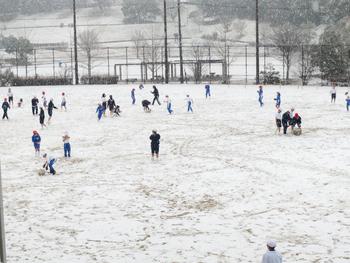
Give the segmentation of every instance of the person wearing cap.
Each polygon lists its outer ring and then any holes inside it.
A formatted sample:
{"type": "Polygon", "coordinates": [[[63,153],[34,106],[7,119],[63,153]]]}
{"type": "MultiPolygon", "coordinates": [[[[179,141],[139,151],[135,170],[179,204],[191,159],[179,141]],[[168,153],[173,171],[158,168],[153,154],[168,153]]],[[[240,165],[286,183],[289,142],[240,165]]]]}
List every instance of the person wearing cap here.
{"type": "Polygon", "coordinates": [[[282,263],[282,256],[275,250],[276,246],[276,242],[272,240],[271,240],[267,242],[267,247],[268,251],[263,255],[262,263],[282,263]]]}
{"type": "Polygon", "coordinates": [[[286,112],[282,115],[282,117],[283,133],[286,134],[287,134],[287,130],[290,125],[291,118],[290,115],[290,111],[288,111],[286,112]]]}
{"type": "Polygon", "coordinates": [[[67,111],[66,103],[67,105],[65,93],[63,91],[62,96],[61,105],[61,109],[62,111],[64,107],[65,111],[67,111]]]}
{"type": "Polygon", "coordinates": [[[259,96],[258,100],[260,104],[260,107],[263,107],[264,106],[263,99],[263,86],[259,86],[259,88],[257,92],[259,96]]]}
{"type": "Polygon", "coordinates": [[[281,109],[278,109],[275,115],[275,119],[277,128],[275,133],[276,133],[280,134],[282,125],[282,113],[281,109]]]}
{"type": "Polygon", "coordinates": [[[34,147],[35,151],[35,155],[38,156],[40,156],[40,148],[41,138],[38,132],[34,130],[33,133],[32,140],[34,147]]]}
{"type": "Polygon", "coordinates": [[[43,168],[47,170],[49,169],[50,174],[55,175],[56,173],[55,169],[54,168],[54,164],[56,163],[56,159],[52,157],[49,157],[46,152],[43,156],[44,160],[45,158],[45,164],[44,162],[43,168]]]}
{"type": "Polygon", "coordinates": [[[4,98],[4,101],[2,105],[3,112],[3,116],[2,119],[4,120],[6,117],[8,121],[9,118],[7,113],[8,111],[9,108],[10,110],[10,105],[7,100],[7,98],[4,98]]]}
{"type": "Polygon", "coordinates": [[[64,156],[69,158],[71,157],[71,153],[70,136],[69,137],[68,132],[65,132],[64,136],[62,137],[64,145],[64,156]]]}
{"type": "Polygon", "coordinates": [[[152,157],[153,159],[155,155],[157,159],[159,156],[159,152],[160,138],[161,138],[159,134],[158,134],[156,130],[153,130],[152,133],[151,137],[150,135],[151,145],[151,149],[152,157]]]}

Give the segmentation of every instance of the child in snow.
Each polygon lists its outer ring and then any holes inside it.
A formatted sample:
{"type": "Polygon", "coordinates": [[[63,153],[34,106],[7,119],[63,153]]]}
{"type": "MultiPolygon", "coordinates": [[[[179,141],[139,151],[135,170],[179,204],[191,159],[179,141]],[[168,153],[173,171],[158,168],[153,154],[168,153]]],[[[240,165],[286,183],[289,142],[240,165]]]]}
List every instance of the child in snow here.
{"type": "Polygon", "coordinates": [[[348,95],[347,94],[346,103],[347,111],[349,111],[350,109],[350,96],[348,95]]]}
{"type": "Polygon", "coordinates": [[[101,101],[103,109],[104,107],[104,111],[103,115],[105,116],[105,113],[107,109],[107,100],[106,95],[104,92],[102,95],[101,101]]]}
{"type": "Polygon", "coordinates": [[[116,105],[115,100],[114,100],[112,95],[109,96],[108,104],[107,102],[110,113],[111,118],[113,115],[114,109],[116,105]]]}
{"type": "Polygon", "coordinates": [[[258,100],[260,104],[260,107],[263,107],[264,106],[263,99],[263,87],[261,86],[259,86],[259,88],[257,92],[259,96],[259,99],[258,100]]]}
{"type": "Polygon", "coordinates": [[[287,134],[287,130],[290,125],[291,118],[290,115],[290,111],[288,111],[286,112],[282,115],[282,117],[283,133],[286,134],[287,134]]]}
{"type": "Polygon", "coordinates": [[[157,86],[153,86],[153,91],[151,92],[154,96],[154,98],[152,104],[153,105],[154,105],[156,101],[157,101],[157,102],[160,106],[161,104],[159,101],[159,92],[157,88],[155,87],[157,86]]]}
{"type": "Polygon", "coordinates": [[[281,109],[278,109],[277,113],[275,115],[275,119],[277,128],[275,133],[276,133],[280,134],[282,125],[282,113],[281,109]]]}
{"type": "Polygon", "coordinates": [[[33,116],[38,115],[38,107],[39,101],[37,97],[35,95],[31,101],[32,108],[32,112],[33,116]]]}
{"type": "Polygon", "coordinates": [[[101,104],[98,104],[98,106],[96,110],[96,112],[98,115],[98,120],[99,122],[104,114],[105,110],[105,109],[101,104]]]}
{"type": "Polygon", "coordinates": [[[334,82],[332,88],[330,92],[331,96],[331,103],[335,103],[336,101],[336,93],[337,93],[336,89],[336,85],[334,82]]]}
{"type": "Polygon", "coordinates": [[[151,108],[150,110],[149,106],[151,103],[151,102],[147,100],[143,100],[142,103],[142,104],[144,111],[148,113],[151,112],[151,108]]]}
{"type": "Polygon", "coordinates": [[[280,92],[277,92],[277,95],[275,99],[274,99],[276,102],[276,108],[280,108],[281,102],[281,96],[280,92]]]}
{"type": "Polygon", "coordinates": [[[140,90],[144,89],[144,85],[142,84],[140,84],[139,87],[140,90]]]}
{"type": "Polygon", "coordinates": [[[64,107],[65,111],[67,111],[66,104],[66,98],[65,93],[62,93],[61,109],[61,111],[62,111],[64,107]]]}
{"type": "Polygon", "coordinates": [[[167,105],[167,110],[169,114],[172,114],[173,113],[171,100],[167,94],[165,97],[165,101],[164,101],[167,105]]]}
{"type": "Polygon", "coordinates": [[[205,85],[205,95],[207,99],[209,97],[210,99],[211,95],[211,88],[209,84],[205,85]]]}
{"type": "Polygon", "coordinates": [[[11,106],[13,106],[14,102],[14,98],[11,88],[9,88],[8,91],[8,101],[11,106]]]}
{"type": "Polygon", "coordinates": [[[151,150],[152,158],[154,158],[155,154],[157,159],[159,156],[159,152],[160,138],[161,138],[159,134],[158,134],[156,130],[153,130],[152,133],[151,137],[150,135],[151,145],[151,150]]]}
{"type": "Polygon", "coordinates": [[[193,109],[192,107],[193,103],[193,99],[189,96],[191,95],[187,95],[186,97],[187,107],[187,112],[192,112],[193,114],[193,109]]]}
{"type": "Polygon", "coordinates": [[[267,242],[267,247],[268,251],[263,255],[262,263],[282,263],[282,256],[275,250],[276,246],[276,242],[272,240],[267,242]]]}
{"type": "Polygon", "coordinates": [[[117,104],[114,110],[114,117],[120,117],[121,109],[120,111],[120,106],[118,105],[117,104]]]}
{"type": "Polygon", "coordinates": [[[7,100],[7,98],[4,98],[4,101],[2,105],[3,112],[3,116],[2,119],[4,120],[6,117],[8,121],[9,118],[7,113],[8,111],[9,108],[10,110],[10,105],[7,100]]]}
{"type": "Polygon", "coordinates": [[[64,156],[69,158],[71,157],[71,153],[70,136],[69,137],[68,132],[65,132],[64,136],[62,137],[64,145],[64,156]]]}
{"type": "Polygon", "coordinates": [[[33,131],[32,141],[34,146],[35,151],[35,155],[38,156],[40,156],[40,148],[41,138],[38,132],[37,131],[33,131]]]}
{"type": "Polygon", "coordinates": [[[301,128],[301,124],[302,122],[301,118],[298,113],[295,113],[294,117],[291,119],[290,124],[292,128],[292,130],[296,127],[294,126],[298,126],[298,128],[301,128]]]}
{"type": "Polygon", "coordinates": [[[57,109],[58,108],[54,105],[53,100],[51,97],[49,104],[48,105],[48,114],[49,116],[48,123],[50,123],[53,113],[53,109],[57,109]]]}
{"type": "Polygon", "coordinates": [[[44,107],[40,107],[39,120],[40,123],[42,128],[46,127],[45,122],[45,112],[43,108],[44,107]]]}
{"type": "Polygon", "coordinates": [[[21,97],[18,103],[18,108],[21,108],[23,104],[23,100],[21,97]]]}
{"type": "Polygon", "coordinates": [[[54,164],[56,163],[56,159],[51,157],[50,157],[45,153],[43,156],[43,157],[45,160],[45,162],[43,166],[44,169],[47,170],[49,169],[50,174],[55,175],[56,173],[55,169],[54,168],[54,164]]]}
{"type": "Polygon", "coordinates": [[[131,92],[132,105],[135,105],[136,101],[135,93],[135,89],[133,88],[131,92]]]}
{"type": "Polygon", "coordinates": [[[42,95],[42,100],[43,106],[46,110],[47,106],[47,101],[45,92],[43,90],[42,95]]]}

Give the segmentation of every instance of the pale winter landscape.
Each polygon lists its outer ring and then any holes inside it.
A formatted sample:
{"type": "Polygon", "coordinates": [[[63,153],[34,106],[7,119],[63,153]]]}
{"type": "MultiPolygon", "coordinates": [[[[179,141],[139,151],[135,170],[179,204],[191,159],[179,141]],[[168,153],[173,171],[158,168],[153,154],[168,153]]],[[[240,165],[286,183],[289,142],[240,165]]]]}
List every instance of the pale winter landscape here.
{"type": "MultiPolygon", "coordinates": [[[[13,88],[15,99],[24,98],[24,107],[9,110],[10,122],[0,122],[0,149],[2,168],[6,232],[9,263],[20,262],[212,262],[260,262],[266,240],[273,238],[278,241],[278,248],[287,262],[325,262],[344,263],[350,261],[349,166],[349,145],[350,125],[343,95],[347,90],[338,88],[339,98],[335,105],[330,104],[329,87],[265,87],[265,107],[259,108],[255,86],[212,85],[212,99],[205,100],[203,85],[177,85],[159,86],[162,99],[167,93],[173,100],[174,115],[167,115],[165,105],[153,106],[151,113],[144,113],[140,104],[141,99],[152,99],[151,85],[136,91],[137,104],[132,107],[130,97],[131,85],[63,87],[13,88]],[[303,136],[291,136],[275,135],[274,98],[276,91],[282,91],[282,110],[293,108],[303,117],[303,136]],[[43,131],[40,127],[38,117],[32,117],[29,102],[33,95],[40,96],[42,90],[59,105],[61,91],[67,94],[68,112],[55,110],[51,125],[43,131]],[[56,167],[58,175],[41,177],[38,173],[44,159],[35,156],[31,140],[32,130],[38,130],[42,138],[42,151],[59,158],[56,167]],[[120,118],[105,117],[98,123],[95,112],[103,92],[113,95],[123,111],[120,118]],[[160,160],[151,160],[148,138],[152,129],[157,129],[162,138],[160,160]],[[67,130],[71,136],[72,158],[68,160],[63,159],[63,146],[61,137],[67,130]],[[194,100],[194,114],[186,113],[185,94],[190,94],[194,100]]],[[[0,88],[1,97],[6,94],[7,88],[0,88]]]]}

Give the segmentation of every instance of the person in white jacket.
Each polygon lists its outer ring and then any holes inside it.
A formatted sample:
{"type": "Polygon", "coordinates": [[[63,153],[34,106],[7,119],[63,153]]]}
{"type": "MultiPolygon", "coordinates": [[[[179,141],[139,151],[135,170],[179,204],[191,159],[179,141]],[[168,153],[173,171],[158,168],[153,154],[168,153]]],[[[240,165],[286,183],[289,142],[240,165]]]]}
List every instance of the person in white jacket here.
{"type": "Polygon", "coordinates": [[[172,114],[173,112],[172,108],[172,104],[171,100],[167,94],[165,97],[164,103],[165,102],[167,105],[167,110],[169,114],[172,114]]]}
{"type": "Polygon", "coordinates": [[[336,94],[337,94],[335,82],[332,86],[332,89],[330,90],[331,98],[331,103],[335,103],[336,101],[336,94]]]}
{"type": "Polygon", "coordinates": [[[275,250],[276,246],[276,242],[273,240],[271,240],[267,242],[267,247],[268,251],[263,255],[262,263],[282,263],[282,256],[275,250]]]}
{"type": "Polygon", "coordinates": [[[275,115],[275,119],[277,128],[275,134],[278,134],[276,133],[280,134],[282,125],[282,110],[280,109],[279,108],[275,115]]]}

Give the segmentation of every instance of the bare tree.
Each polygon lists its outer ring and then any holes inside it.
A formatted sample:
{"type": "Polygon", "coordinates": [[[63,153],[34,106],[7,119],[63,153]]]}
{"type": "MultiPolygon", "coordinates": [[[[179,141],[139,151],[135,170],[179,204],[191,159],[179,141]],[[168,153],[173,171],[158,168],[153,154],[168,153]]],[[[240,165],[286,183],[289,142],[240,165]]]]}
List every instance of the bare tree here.
{"type": "Polygon", "coordinates": [[[192,53],[193,63],[190,64],[190,69],[192,72],[196,83],[200,82],[202,78],[202,76],[205,72],[207,64],[205,61],[207,57],[207,53],[205,48],[199,46],[197,43],[193,42],[192,45],[192,53]]]}
{"type": "Polygon", "coordinates": [[[87,59],[87,63],[88,73],[89,82],[90,84],[92,69],[92,59],[97,55],[99,48],[99,36],[97,32],[98,31],[87,29],[79,34],[78,39],[78,45],[81,50],[85,53],[87,59]]]}
{"type": "Polygon", "coordinates": [[[297,27],[287,23],[288,24],[283,24],[272,29],[272,33],[269,38],[270,42],[275,46],[280,53],[286,67],[286,81],[288,84],[290,77],[290,70],[292,62],[293,55],[299,50],[302,43],[303,37],[305,36],[303,30],[299,27],[297,27]]]}

